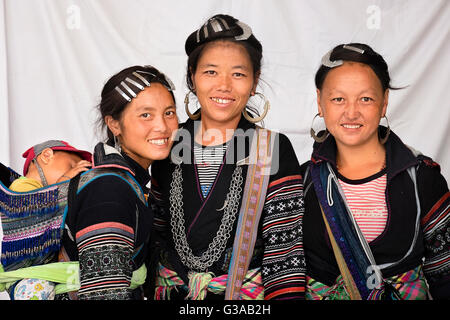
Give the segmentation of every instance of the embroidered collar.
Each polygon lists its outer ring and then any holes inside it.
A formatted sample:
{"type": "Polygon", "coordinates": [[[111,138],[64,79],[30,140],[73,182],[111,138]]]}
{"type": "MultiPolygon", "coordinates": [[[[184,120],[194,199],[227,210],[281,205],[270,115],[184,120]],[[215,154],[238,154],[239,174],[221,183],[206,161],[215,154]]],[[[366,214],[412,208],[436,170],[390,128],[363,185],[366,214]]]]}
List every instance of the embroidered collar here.
{"type": "Polygon", "coordinates": [[[141,186],[142,187],[146,186],[150,180],[150,176],[148,171],[141,166],[131,158],[124,153],[119,153],[118,150],[110,146],[105,143],[99,143],[94,147],[93,162],[93,168],[105,168],[112,167],[122,169],[130,172],[141,186]]]}
{"type": "MultiPolygon", "coordinates": [[[[194,139],[196,126],[200,125],[200,121],[189,119],[178,127],[185,130],[178,130],[170,156],[170,160],[175,164],[180,164],[189,161],[193,161],[194,139]],[[189,151],[188,155],[184,155],[183,151],[189,151]]],[[[243,137],[248,129],[255,129],[255,125],[251,123],[243,117],[240,118],[236,131],[228,144],[228,149],[233,142],[243,143],[238,138],[243,137]]],[[[246,143],[246,150],[245,154],[235,154],[235,163],[245,163],[245,159],[248,157],[248,153],[251,143],[251,139],[252,135],[246,135],[250,138],[246,143]]]]}

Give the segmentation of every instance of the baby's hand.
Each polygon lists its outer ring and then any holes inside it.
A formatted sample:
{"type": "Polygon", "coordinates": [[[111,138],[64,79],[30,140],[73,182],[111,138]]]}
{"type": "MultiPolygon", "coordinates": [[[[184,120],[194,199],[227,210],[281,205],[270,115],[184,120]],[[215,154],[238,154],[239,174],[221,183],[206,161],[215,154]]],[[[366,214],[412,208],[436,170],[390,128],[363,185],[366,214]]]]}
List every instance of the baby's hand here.
{"type": "Polygon", "coordinates": [[[90,162],[85,160],[81,160],[71,169],[64,173],[57,181],[57,183],[68,180],[74,177],[81,172],[83,172],[89,170],[89,167],[91,167],[91,163],[90,162]]]}

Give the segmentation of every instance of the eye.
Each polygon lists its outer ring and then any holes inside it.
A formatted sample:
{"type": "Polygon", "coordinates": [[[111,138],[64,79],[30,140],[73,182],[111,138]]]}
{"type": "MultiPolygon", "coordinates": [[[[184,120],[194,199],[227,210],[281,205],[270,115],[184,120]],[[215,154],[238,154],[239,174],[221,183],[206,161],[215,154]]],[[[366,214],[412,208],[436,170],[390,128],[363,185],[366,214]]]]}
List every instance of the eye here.
{"type": "Polygon", "coordinates": [[[176,112],[172,110],[169,110],[165,112],[165,116],[166,116],[170,118],[174,117],[176,114],[176,112]]]}
{"type": "Polygon", "coordinates": [[[144,113],[139,116],[145,119],[147,119],[151,117],[150,113],[144,113]]]}
{"type": "Polygon", "coordinates": [[[342,103],[344,102],[344,98],[340,97],[335,97],[337,98],[332,98],[331,101],[338,103],[342,103]]]}
{"type": "Polygon", "coordinates": [[[214,70],[208,70],[204,71],[204,74],[209,75],[215,75],[216,73],[216,71],[214,70]]]}
{"type": "Polygon", "coordinates": [[[233,73],[233,76],[238,78],[242,77],[246,77],[246,75],[242,73],[238,72],[234,72],[236,73],[233,73]]]}
{"type": "Polygon", "coordinates": [[[361,100],[363,102],[370,102],[375,100],[370,97],[362,97],[361,100]]]}

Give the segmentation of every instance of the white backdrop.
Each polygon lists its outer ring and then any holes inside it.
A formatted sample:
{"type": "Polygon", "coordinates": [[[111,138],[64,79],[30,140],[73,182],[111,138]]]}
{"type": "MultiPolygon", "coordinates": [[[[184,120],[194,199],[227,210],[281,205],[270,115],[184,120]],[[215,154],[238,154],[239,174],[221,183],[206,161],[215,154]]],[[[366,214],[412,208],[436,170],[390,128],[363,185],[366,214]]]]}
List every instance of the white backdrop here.
{"type": "Polygon", "coordinates": [[[185,120],[183,98],[187,90],[184,82],[186,58],[184,51],[184,42],[188,35],[214,13],[229,13],[249,24],[263,45],[264,54],[261,90],[273,105],[265,122],[266,127],[286,133],[292,140],[300,162],[307,160],[310,156],[312,143],[309,133],[312,118],[317,111],[313,78],[323,54],[339,43],[366,42],[383,55],[389,64],[394,86],[409,86],[405,89],[391,92],[388,113],[391,127],[405,142],[440,162],[445,178],[450,178],[450,145],[445,139],[449,137],[450,99],[449,81],[450,59],[450,1],[444,0],[213,0],[0,0],[0,86],[0,161],[21,173],[23,162],[22,153],[30,146],[48,139],[64,139],[78,147],[91,150],[97,141],[103,138],[95,124],[101,87],[110,76],[125,67],[137,64],[153,64],[171,77],[177,88],[176,94],[180,120],[185,120]]]}
{"type": "Polygon", "coordinates": [[[447,141],[450,135],[450,76],[450,0],[173,0],[0,0],[0,161],[21,173],[23,164],[22,152],[30,146],[48,139],[63,139],[80,148],[91,150],[97,141],[103,138],[95,126],[97,114],[95,107],[98,102],[102,86],[109,77],[125,67],[138,64],[152,64],[170,76],[177,88],[176,94],[180,121],[185,120],[183,98],[187,90],[184,83],[186,59],[184,48],[184,40],[209,17],[217,13],[230,14],[250,25],[264,49],[261,91],[270,100],[272,107],[265,122],[266,127],[285,133],[290,137],[301,163],[310,157],[312,142],[309,131],[312,119],[317,111],[313,78],[322,55],[337,44],[352,42],[367,43],[384,56],[389,65],[394,86],[409,86],[405,89],[391,92],[388,116],[391,127],[405,142],[440,162],[444,177],[450,179],[450,146],[447,141]]]}

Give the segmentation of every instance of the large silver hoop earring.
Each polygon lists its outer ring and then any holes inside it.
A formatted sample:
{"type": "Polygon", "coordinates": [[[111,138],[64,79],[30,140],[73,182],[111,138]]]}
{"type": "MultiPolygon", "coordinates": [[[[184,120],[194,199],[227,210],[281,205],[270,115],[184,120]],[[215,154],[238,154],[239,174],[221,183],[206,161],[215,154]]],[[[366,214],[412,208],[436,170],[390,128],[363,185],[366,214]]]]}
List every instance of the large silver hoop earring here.
{"type": "Polygon", "coordinates": [[[388,119],[386,115],[384,115],[385,120],[386,118],[387,126],[387,130],[385,135],[382,139],[379,135],[379,140],[381,144],[385,144],[387,141],[390,134],[390,130],[391,131],[388,119]]]}
{"type": "Polygon", "coordinates": [[[186,95],[184,101],[185,105],[185,109],[186,113],[190,119],[194,120],[198,120],[200,117],[200,112],[199,112],[196,114],[191,114],[189,110],[189,96],[191,92],[190,90],[186,95]]]}
{"type": "Polygon", "coordinates": [[[243,115],[245,119],[252,123],[256,123],[262,121],[266,116],[270,108],[270,104],[269,102],[263,94],[258,92],[255,92],[255,95],[260,95],[265,102],[264,105],[264,110],[262,114],[258,117],[253,117],[248,114],[246,109],[244,108],[243,112],[242,110],[242,115],[243,115]]]}
{"type": "Polygon", "coordinates": [[[327,139],[330,134],[328,130],[326,128],[325,131],[322,135],[318,136],[313,128],[313,125],[315,120],[319,114],[318,112],[314,117],[311,125],[310,134],[313,139],[318,143],[322,143],[323,142],[327,139]]]}

